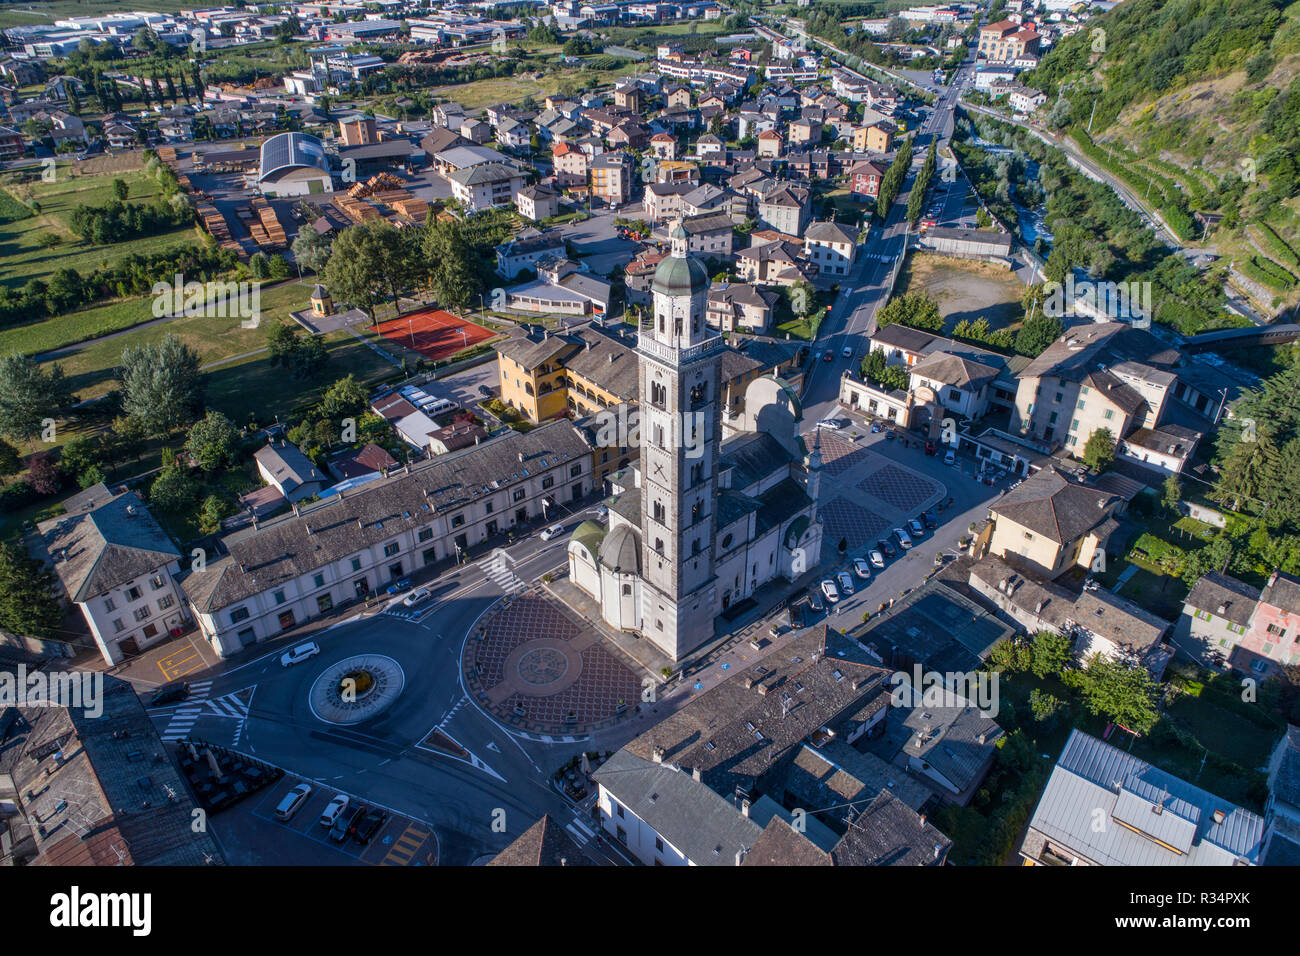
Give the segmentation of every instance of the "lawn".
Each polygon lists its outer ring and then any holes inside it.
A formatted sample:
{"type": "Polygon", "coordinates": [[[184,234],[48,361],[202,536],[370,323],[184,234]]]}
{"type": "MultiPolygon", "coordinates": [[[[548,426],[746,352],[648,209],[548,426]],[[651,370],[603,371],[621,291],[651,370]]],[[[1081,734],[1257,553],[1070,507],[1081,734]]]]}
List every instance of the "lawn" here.
{"type": "MultiPolygon", "coordinates": [[[[11,351],[40,354],[154,321],[153,298],[124,299],[0,332],[0,354],[11,351]]],[[[236,351],[214,352],[209,362],[263,346],[260,335],[239,328],[239,321],[227,319],[206,319],[200,316],[183,316],[139,331],[142,338],[132,338],[130,343],[158,341],[169,329],[182,338],[194,333],[205,339],[194,346],[220,347],[225,340],[236,351]],[[147,333],[162,329],[149,337],[147,333]]],[[[265,282],[261,288],[261,314],[264,320],[287,319],[289,312],[307,308],[308,285],[300,285],[294,280],[275,285],[265,282]]],[[[70,356],[59,356],[59,361],[69,373],[76,364],[75,356],[86,353],[95,356],[102,347],[113,353],[114,362],[125,346],[127,335],[104,342],[94,342],[70,356]]]]}
{"type": "Polygon", "coordinates": [[[611,84],[626,73],[627,69],[603,70],[567,69],[563,71],[552,71],[536,79],[528,75],[491,78],[464,83],[437,87],[431,91],[433,95],[452,100],[469,109],[476,109],[499,103],[518,103],[529,96],[539,99],[557,92],[562,81],[570,81],[578,90],[588,91],[611,84]]]}
{"type": "Polygon", "coordinates": [[[131,157],[134,168],[85,173],[94,166],[63,161],[56,168],[54,182],[17,182],[13,176],[3,185],[9,201],[0,204],[0,211],[14,201],[39,203],[41,212],[26,218],[0,221],[0,261],[4,266],[0,281],[12,288],[19,288],[33,278],[48,279],[58,268],[71,267],[84,276],[109,262],[130,254],[147,255],[180,245],[195,245],[198,235],[195,226],[182,226],[170,231],[106,246],[95,245],[77,238],[68,226],[70,214],[79,206],[101,204],[113,198],[112,182],[121,178],[129,187],[128,202],[149,202],[159,195],[158,185],[138,166],[139,157],[131,157]],[[44,236],[54,236],[60,241],[47,248],[41,241],[44,236]]]}

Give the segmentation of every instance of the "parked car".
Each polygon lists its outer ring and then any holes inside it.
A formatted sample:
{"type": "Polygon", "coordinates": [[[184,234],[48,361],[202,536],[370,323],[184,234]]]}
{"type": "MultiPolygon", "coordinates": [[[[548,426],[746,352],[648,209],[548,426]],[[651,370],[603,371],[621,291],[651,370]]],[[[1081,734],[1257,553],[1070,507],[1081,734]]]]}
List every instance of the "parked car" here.
{"type": "Polygon", "coordinates": [[[790,605],[787,610],[787,622],[792,629],[799,630],[807,625],[806,615],[804,610],[805,606],[803,602],[798,602],[790,605]]]}
{"type": "Polygon", "coordinates": [[[944,460],[944,464],[948,466],[953,466],[956,462],[955,451],[949,450],[945,453],[944,460]]]}
{"type": "Polygon", "coordinates": [[[329,838],[335,842],[344,842],[355,825],[359,822],[366,812],[367,807],[363,804],[358,806],[349,813],[341,814],[329,832],[329,838]]]}
{"type": "Polygon", "coordinates": [[[824,354],[823,358],[824,362],[832,362],[834,358],[834,354],[833,349],[827,349],[824,354]]]}
{"type": "Polygon", "coordinates": [[[609,510],[607,506],[602,503],[595,508],[596,517],[602,520],[606,519],[608,516],[609,510]]]}
{"type": "Polygon", "coordinates": [[[842,357],[847,358],[852,358],[853,351],[850,346],[845,346],[842,350],[842,357]]]}
{"type": "Polygon", "coordinates": [[[824,419],[817,422],[817,428],[824,428],[829,430],[838,431],[842,427],[839,421],[834,419],[824,419]]]}
{"type": "Polygon", "coordinates": [[[902,528],[896,528],[891,532],[897,540],[901,548],[905,550],[909,549],[913,546],[913,542],[907,531],[902,528]]]}
{"type": "Polygon", "coordinates": [[[486,385],[479,385],[478,390],[479,394],[485,398],[492,398],[494,393],[491,388],[486,385]]]}
{"type": "Polygon", "coordinates": [[[396,595],[412,588],[413,584],[408,578],[403,578],[387,586],[386,593],[390,595],[396,595]]]}
{"type": "Polygon", "coordinates": [[[819,586],[828,604],[834,604],[841,598],[833,581],[829,579],[824,579],[819,586]]]}
{"type": "Polygon", "coordinates": [[[557,536],[563,534],[564,528],[563,524],[556,523],[544,529],[540,534],[541,540],[548,541],[557,536]]]}
{"type": "Polygon", "coordinates": [[[928,456],[936,455],[937,447],[934,441],[927,440],[924,447],[925,454],[928,456]]]}
{"type": "Polygon", "coordinates": [[[350,804],[348,795],[338,794],[330,801],[324,809],[320,818],[320,824],[327,828],[332,828],[350,804]]]}
{"type": "Polygon", "coordinates": [[[920,517],[926,528],[932,530],[937,528],[938,524],[936,516],[931,512],[927,510],[922,512],[920,517]]]}
{"type": "Polygon", "coordinates": [[[810,587],[807,592],[808,606],[812,612],[819,613],[823,611],[825,607],[820,591],[816,588],[810,587]]]}
{"type": "Polygon", "coordinates": [[[897,436],[896,432],[892,429],[888,429],[885,433],[886,440],[895,440],[897,436]]]}
{"type": "Polygon", "coordinates": [[[285,823],[292,818],[305,803],[312,792],[312,787],[304,783],[296,786],[290,790],[277,806],[274,812],[275,819],[285,823]]]}
{"type": "Polygon", "coordinates": [[[851,595],[854,591],[852,576],[846,571],[839,571],[835,577],[839,591],[845,596],[851,595]]]}
{"type": "Polygon", "coordinates": [[[320,653],[320,646],[314,642],[306,642],[291,648],[280,656],[280,662],[283,667],[287,668],[310,658],[320,653]]]}
{"type": "Polygon", "coordinates": [[[865,580],[869,580],[871,573],[869,562],[864,558],[860,557],[854,559],[853,564],[854,572],[858,578],[865,580]]]}
{"type": "Polygon", "coordinates": [[[913,539],[919,539],[924,537],[925,531],[924,526],[920,520],[915,518],[909,520],[907,528],[913,539]]]}
{"type": "Polygon", "coordinates": [[[182,681],[174,681],[160,687],[154,691],[149,700],[149,705],[154,707],[182,701],[189,697],[190,690],[188,682],[182,681]]]}
{"type": "Polygon", "coordinates": [[[885,558],[881,550],[877,549],[871,549],[868,555],[871,564],[878,569],[883,569],[885,566],[885,558]]]}
{"type": "Polygon", "coordinates": [[[426,587],[421,587],[412,591],[403,601],[404,606],[409,607],[413,607],[423,601],[431,595],[431,590],[426,587]]]}
{"type": "Polygon", "coordinates": [[[378,831],[389,818],[388,814],[376,806],[364,814],[359,821],[354,822],[350,832],[354,840],[364,846],[372,840],[378,831]]]}
{"type": "Polygon", "coordinates": [[[878,433],[884,430],[884,427],[882,423],[878,421],[872,421],[870,428],[871,433],[878,433]]]}
{"type": "Polygon", "coordinates": [[[897,552],[892,542],[887,538],[881,539],[877,542],[878,548],[882,551],[886,558],[892,558],[896,556],[897,552]]]}

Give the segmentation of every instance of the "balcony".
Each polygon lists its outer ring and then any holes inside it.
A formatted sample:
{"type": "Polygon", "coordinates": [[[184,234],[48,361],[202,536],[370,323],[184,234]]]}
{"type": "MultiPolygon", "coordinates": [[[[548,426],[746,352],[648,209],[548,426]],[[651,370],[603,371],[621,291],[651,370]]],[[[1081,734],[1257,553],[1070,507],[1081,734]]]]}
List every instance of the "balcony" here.
{"type": "Polygon", "coordinates": [[[719,335],[714,335],[699,344],[684,348],[677,348],[657,341],[648,333],[640,333],[637,338],[637,349],[645,355],[672,365],[681,365],[705,356],[724,347],[724,339],[719,335]]]}

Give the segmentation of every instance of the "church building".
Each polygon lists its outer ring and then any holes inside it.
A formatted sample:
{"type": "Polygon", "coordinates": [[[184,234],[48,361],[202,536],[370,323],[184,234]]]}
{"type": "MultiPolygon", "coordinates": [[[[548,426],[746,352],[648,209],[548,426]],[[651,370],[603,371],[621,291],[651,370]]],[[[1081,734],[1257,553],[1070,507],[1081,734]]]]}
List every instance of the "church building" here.
{"type": "Polygon", "coordinates": [[[671,232],[672,253],[659,264],[652,281],[653,327],[640,330],[637,351],[640,396],[639,463],[632,478],[611,501],[605,522],[586,521],[575,530],[568,546],[570,579],[598,604],[605,623],[648,639],[670,658],[678,661],[713,638],[715,616],[751,598],[763,586],[781,577],[791,582],[820,564],[822,526],[816,514],[821,462],[819,449],[808,452],[797,430],[803,411],[791,386],[774,376],[757,377],[745,389],[743,414],[729,422],[728,439],[722,439],[721,357],[728,346],[705,320],[708,275],[703,263],[687,252],[688,236],[679,221],[671,232]]]}

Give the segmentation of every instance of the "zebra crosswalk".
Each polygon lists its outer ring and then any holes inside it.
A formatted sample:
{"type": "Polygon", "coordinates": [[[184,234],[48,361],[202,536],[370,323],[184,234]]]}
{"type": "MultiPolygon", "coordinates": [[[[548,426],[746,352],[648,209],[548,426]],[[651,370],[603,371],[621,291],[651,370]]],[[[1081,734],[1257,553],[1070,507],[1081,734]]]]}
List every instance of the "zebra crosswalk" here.
{"type": "Polygon", "coordinates": [[[522,590],[525,583],[514,573],[505,552],[498,550],[488,557],[478,562],[477,566],[482,570],[486,577],[504,591],[511,592],[522,590]]]}
{"type": "Polygon", "coordinates": [[[579,817],[575,817],[565,828],[570,835],[579,846],[584,846],[596,836],[595,832],[584,820],[579,817]]]}
{"type": "Polygon", "coordinates": [[[173,741],[181,739],[188,735],[193,725],[202,713],[212,684],[211,680],[190,682],[190,696],[176,708],[161,735],[162,741],[173,741]]]}
{"type": "Polygon", "coordinates": [[[249,702],[240,699],[241,692],[233,693],[205,701],[208,709],[212,712],[220,716],[243,720],[247,718],[249,713],[249,702]]]}

